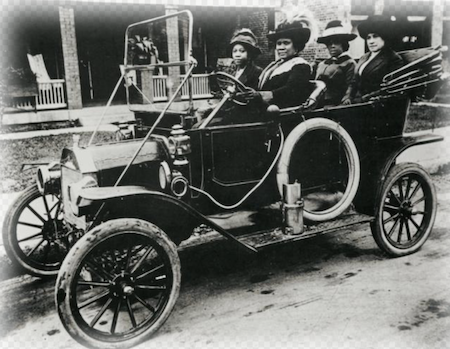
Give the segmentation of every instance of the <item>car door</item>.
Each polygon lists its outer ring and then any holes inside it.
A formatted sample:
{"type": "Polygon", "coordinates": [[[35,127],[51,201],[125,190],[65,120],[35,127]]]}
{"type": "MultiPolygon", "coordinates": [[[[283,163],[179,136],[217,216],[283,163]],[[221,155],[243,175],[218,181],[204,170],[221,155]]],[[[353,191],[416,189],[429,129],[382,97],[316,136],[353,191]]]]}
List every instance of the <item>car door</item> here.
{"type": "Polygon", "coordinates": [[[279,147],[280,139],[277,125],[273,122],[254,122],[228,125],[214,126],[201,130],[202,156],[202,183],[197,183],[207,192],[224,205],[230,205],[237,202],[250,190],[261,181],[274,161],[279,147]]]}

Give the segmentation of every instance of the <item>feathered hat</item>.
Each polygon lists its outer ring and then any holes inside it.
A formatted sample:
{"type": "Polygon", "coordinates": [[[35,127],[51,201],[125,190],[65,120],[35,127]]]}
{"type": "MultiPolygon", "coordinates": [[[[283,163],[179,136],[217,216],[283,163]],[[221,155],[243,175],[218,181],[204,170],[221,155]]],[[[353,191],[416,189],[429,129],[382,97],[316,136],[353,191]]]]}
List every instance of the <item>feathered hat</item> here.
{"type": "Polygon", "coordinates": [[[318,43],[326,44],[331,38],[339,38],[347,42],[352,40],[356,38],[357,34],[350,33],[350,31],[345,28],[340,20],[333,20],[328,23],[321,37],[320,36],[317,40],[318,43]]]}
{"type": "Polygon", "coordinates": [[[257,44],[257,40],[255,35],[250,29],[246,28],[242,28],[235,32],[229,44],[230,49],[236,44],[241,44],[251,51],[256,55],[261,54],[261,51],[257,44]]]}
{"type": "Polygon", "coordinates": [[[290,18],[286,19],[280,23],[274,31],[269,32],[267,36],[270,40],[275,41],[281,38],[289,38],[301,44],[306,44],[312,36],[314,36],[316,29],[316,23],[314,19],[311,14],[305,12],[294,16],[290,18]]]}

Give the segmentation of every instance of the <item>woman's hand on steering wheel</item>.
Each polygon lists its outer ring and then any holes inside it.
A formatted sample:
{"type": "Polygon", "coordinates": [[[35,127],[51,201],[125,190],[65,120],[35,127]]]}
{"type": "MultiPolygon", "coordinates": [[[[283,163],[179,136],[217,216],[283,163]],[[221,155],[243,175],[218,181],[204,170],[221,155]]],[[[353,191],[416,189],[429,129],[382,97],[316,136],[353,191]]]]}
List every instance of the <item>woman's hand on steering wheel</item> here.
{"type": "Polygon", "coordinates": [[[246,105],[249,103],[250,99],[245,98],[247,91],[252,90],[247,87],[240,81],[231,75],[223,72],[216,72],[215,74],[217,81],[217,83],[223,94],[227,94],[230,95],[230,99],[235,103],[239,105],[246,105]]]}

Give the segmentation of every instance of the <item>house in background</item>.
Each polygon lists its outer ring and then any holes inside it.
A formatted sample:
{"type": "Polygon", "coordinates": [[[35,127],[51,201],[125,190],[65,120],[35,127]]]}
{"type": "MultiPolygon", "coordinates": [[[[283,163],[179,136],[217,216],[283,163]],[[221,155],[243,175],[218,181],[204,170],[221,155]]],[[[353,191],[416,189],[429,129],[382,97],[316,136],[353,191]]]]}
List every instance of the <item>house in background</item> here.
{"type": "MultiPolygon", "coordinates": [[[[275,58],[272,45],[267,41],[266,35],[287,15],[295,11],[310,10],[316,19],[320,34],[328,21],[338,18],[352,25],[355,32],[358,24],[372,14],[389,13],[405,24],[406,32],[395,48],[400,50],[439,45],[450,45],[450,2],[443,0],[426,1],[416,0],[274,0],[267,5],[255,7],[252,0],[241,0],[237,6],[191,6],[180,0],[179,5],[147,4],[140,2],[133,3],[71,2],[52,2],[36,0],[33,6],[29,5],[26,10],[3,8],[2,30],[6,35],[3,45],[9,49],[3,50],[3,67],[29,69],[27,54],[36,55],[41,53],[49,76],[56,83],[38,83],[38,92],[49,95],[44,108],[56,108],[66,104],[68,109],[80,109],[84,107],[105,104],[120,76],[119,65],[123,64],[124,48],[124,33],[129,24],[180,10],[188,9],[192,12],[194,20],[193,55],[199,63],[194,73],[200,76],[214,69],[219,58],[229,57],[228,43],[236,28],[250,27],[257,36],[263,53],[256,62],[263,67],[275,58]],[[53,106],[51,102],[57,86],[63,86],[63,101],[56,99],[53,106]]],[[[302,54],[310,62],[325,58],[327,53],[324,45],[309,44],[302,54]]],[[[365,52],[364,41],[359,38],[351,42],[350,51],[354,57],[359,57],[365,52]]],[[[114,102],[120,104],[125,104],[125,88],[121,86],[114,102]]]]}

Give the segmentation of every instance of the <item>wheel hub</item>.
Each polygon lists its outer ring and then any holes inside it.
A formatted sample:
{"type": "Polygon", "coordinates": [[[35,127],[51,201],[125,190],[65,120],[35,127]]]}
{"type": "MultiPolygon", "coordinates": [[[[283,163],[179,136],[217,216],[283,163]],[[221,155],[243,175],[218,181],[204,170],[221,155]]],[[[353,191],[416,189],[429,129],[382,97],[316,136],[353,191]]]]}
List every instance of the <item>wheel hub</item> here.
{"type": "Polygon", "coordinates": [[[111,290],[112,294],[116,297],[121,298],[126,298],[134,294],[135,290],[135,285],[134,278],[130,275],[122,273],[122,274],[118,276],[112,281],[111,290]]]}
{"type": "Polygon", "coordinates": [[[410,201],[406,201],[402,203],[400,207],[400,212],[399,212],[401,217],[408,218],[412,216],[412,206],[410,201]]]}

